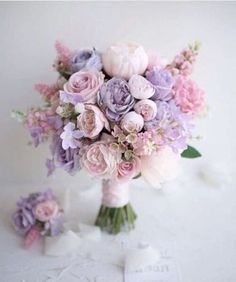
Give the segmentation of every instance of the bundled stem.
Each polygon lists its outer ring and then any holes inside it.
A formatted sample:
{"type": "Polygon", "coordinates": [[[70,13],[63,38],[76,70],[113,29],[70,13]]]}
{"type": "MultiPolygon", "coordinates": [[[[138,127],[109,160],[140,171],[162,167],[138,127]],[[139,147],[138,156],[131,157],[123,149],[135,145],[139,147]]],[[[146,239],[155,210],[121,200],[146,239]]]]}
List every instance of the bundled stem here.
{"type": "Polygon", "coordinates": [[[101,229],[113,234],[116,234],[122,231],[122,230],[126,231],[130,231],[131,230],[135,227],[134,223],[137,217],[130,203],[129,203],[125,205],[126,206],[113,208],[111,207],[107,207],[103,205],[101,205],[95,224],[96,225],[100,227],[101,229]]]}

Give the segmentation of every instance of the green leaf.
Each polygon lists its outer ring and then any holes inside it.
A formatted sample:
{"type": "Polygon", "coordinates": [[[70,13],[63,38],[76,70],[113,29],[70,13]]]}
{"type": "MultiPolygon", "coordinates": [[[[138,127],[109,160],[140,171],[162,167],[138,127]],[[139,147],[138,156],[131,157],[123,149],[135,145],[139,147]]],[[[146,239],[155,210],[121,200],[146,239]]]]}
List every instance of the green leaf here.
{"type": "Polygon", "coordinates": [[[181,156],[185,158],[194,158],[201,157],[201,154],[193,147],[188,145],[187,149],[182,152],[181,156]]]}
{"type": "Polygon", "coordinates": [[[137,178],[141,177],[141,173],[139,173],[139,174],[132,178],[133,179],[137,179],[137,178]]]}

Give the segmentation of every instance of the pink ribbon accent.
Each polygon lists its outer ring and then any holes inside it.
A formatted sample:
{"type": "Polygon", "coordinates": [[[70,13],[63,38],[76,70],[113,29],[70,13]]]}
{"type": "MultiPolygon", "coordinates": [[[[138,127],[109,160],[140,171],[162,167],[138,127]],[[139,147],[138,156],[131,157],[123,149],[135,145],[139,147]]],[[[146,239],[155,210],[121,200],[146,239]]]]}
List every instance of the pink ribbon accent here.
{"type": "Polygon", "coordinates": [[[33,226],[29,231],[26,236],[24,240],[24,245],[26,248],[30,248],[33,244],[35,241],[39,239],[41,230],[40,226],[38,226],[37,224],[33,226]]]}
{"type": "Polygon", "coordinates": [[[115,208],[122,207],[129,203],[129,181],[123,182],[124,181],[108,180],[103,180],[102,187],[103,195],[102,200],[102,204],[107,207],[115,208]]]}

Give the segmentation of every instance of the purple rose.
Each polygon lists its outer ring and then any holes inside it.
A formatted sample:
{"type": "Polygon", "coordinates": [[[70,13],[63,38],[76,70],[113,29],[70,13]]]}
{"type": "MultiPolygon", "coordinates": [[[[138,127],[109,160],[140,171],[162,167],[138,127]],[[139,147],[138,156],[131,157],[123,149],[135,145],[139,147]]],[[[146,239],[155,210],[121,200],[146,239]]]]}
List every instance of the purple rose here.
{"type": "Polygon", "coordinates": [[[71,68],[73,72],[77,72],[83,69],[87,70],[93,68],[97,69],[99,72],[102,68],[102,62],[101,55],[99,52],[98,53],[94,47],[92,50],[87,49],[83,50],[80,51],[72,60],[71,64],[71,68]]]}
{"type": "Polygon", "coordinates": [[[168,70],[155,68],[153,70],[149,71],[146,72],[146,76],[147,80],[151,82],[155,88],[155,92],[153,96],[152,97],[153,100],[161,100],[168,101],[171,97],[171,91],[174,81],[174,79],[172,75],[168,70]]]}
{"type": "Polygon", "coordinates": [[[100,103],[101,107],[105,109],[105,113],[108,119],[112,121],[119,121],[134,105],[135,100],[133,96],[131,95],[128,83],[123,79],[115,77],[112,78],[105,83],[104,83],[101,88],[99,100],[99,105],[100,103]]]}
{"type": "Polygon", "coordinates": [[[46,161],[46,165],[48,169],[48,176],[52,175],[54,171],[57,167],[61,167],[62,168],[70,174],[73,175],[81,168],[80,165],[80,159],[79,148],[74,149],[70,148],[66,149],[65,151],[62,147],[62,141],[59,135],[54,135],[50,148],[52,155],[52,159],[47,159],[46,161]]]}

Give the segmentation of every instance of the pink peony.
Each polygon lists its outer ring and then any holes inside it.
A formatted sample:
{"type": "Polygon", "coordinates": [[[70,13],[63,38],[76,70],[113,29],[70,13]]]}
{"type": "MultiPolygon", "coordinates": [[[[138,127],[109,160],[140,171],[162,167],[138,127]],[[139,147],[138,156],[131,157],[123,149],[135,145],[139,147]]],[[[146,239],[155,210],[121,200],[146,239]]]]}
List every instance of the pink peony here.
{"type": "Polygon", "coordinates": [[[173,152],[171,148],[167,147],[166,147],[155,153],[154,153],[149,156],[142,156],[141,159],[141,174],[148,183],[155,188],[160,188],[161,184],[162,184],[167,181],[173,179],[178,175],[179,171],[179,165],[180,155],[173,152]]]}
{"type": "Polygon", "coordinates": [[[54,218],[58,215],[59,209],[58,205],[55,201],[51,200],[47,200],[47,201],[42,202],[36,205],[36,206],[34,209],[34,214],[36,219],[40,221],[45,222],[50,220],[54,218]]]}
{"type": "Polygon", "coordinates": [[[116,170],[116,165],[117,161],[116,157],[111,151],[109,148],[108,144],[101,142],[95,142],[89,146],[82,156],[81,161],[82,165],[87,169],[88,173],[92,176],[97,176],[102,178],[103,179],[109,179],[114,177],[116,170]]]}
{"type": "Polygon", "coordinates": [[[153,120],[156,116],[157,112],[157,107],[156,103],[151,100],[147,99],[145,99],[136,103],[134,107],[135,112],[139,114],[143,117],[144,121],[149,121],[153,120]]]}
{"type": "Polygon", "coordinates": [[[120,42],[109,47],[103,55],[103,66],[105,71],[109,76],[113,77],[117,76],[123,78],[127,80],[134,74],[140,74],[140,75],[144,74],[148,64],[148,57],[143,47],[135,43],[129,42],[128,43],[120,42]]]}
{"type": "Polygon", "coordinates": [[[132,111],[128,113],[122,118],[121,123],[120,125],[122,130],[127,133],[138,132],[140,132],[142,129],[144,125],[144,121],[142,116],[141,115],[136,113],[135,111],[132,111]]]}
{"type": "Polygon", "coordinates": [[[117,165],[117,179],[120,180],[126,180],[131,179],[140,173],[140,160],[137,156],[133,156],[131,161],[121,160],[117,165]]]}
{"type": "Polygon", "coordinates": [[[180,106],[181,110],[186,113],[190,113],[194,116],[195,116],[201,112],[204,108],[205,104],[204,97],[205,94],[203,90],[199,88],[198,87],[195,82],[183,76],[178,76],[175,83],[174,88],[174,98],[176,102],[176,104],[180,106]]]}
{"type": "Polygon", "coordinates": [[[75,105],[79,102],[88,103],[92,103],[93,105],[96,101],[96,97],[101,85],[103,84],[104,79],[104,75],[100,72],[96,71],[98,70],[92,69],[94,70],[84,71],[80,71],[72,75],[69,80],[64,86],[64,92],[62,91],[60,92],[60,96],[61,100],[65,103],[71,103],[75,105]]]}
{"type": "Polygon", "coordinates": [[[155,90],[151,83],[142,76],[138,75],[133,75],[129,80],[128,85],[129,83],[130,91],[131,93],[134,98],[139,99],[145,99],[149,98],[153,96],[155,92],[155,90]]]}
{"type": "Polygon", "coordinates": [[[85,104],[85,109],[77,118],[77,125],[83,132],[84,136],[93,139],[91,138],[97,137],[104,127],[108,130],[109,130],[109,124],[107,120],[104,115],[97,106],[87,104],[86,106],[85,104]]]}

